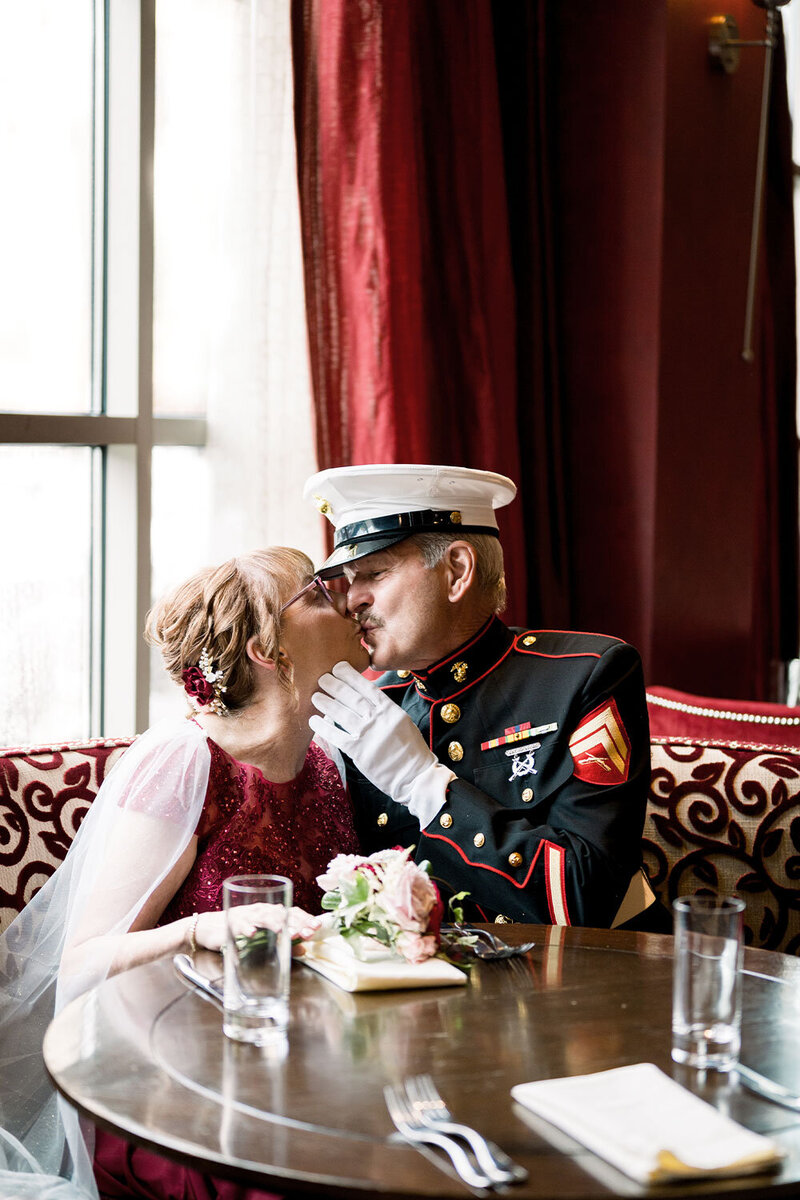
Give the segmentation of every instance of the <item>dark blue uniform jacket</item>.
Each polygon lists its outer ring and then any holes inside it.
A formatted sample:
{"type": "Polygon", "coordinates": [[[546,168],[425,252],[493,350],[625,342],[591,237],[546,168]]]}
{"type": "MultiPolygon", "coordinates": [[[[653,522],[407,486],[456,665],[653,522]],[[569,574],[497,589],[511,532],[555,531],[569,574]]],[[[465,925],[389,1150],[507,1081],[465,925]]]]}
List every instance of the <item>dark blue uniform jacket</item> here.
{"type": "Polygon", "coordinates": [[[650,771],[649,730],[640,657],[632,646],[611,637],[573,632],[511,629],[494,616],[472,640],[426,671],[388,673],[377,684],[413,718],[438,758],[456,773],[443,808],[423,832],[407,810],[376,789],[346,760],[362,848],[367,852],[398,845],[416,845],[416,861],[429,860],[444,897],[463,890],[471,894],[465,910],[471,918],[609,927],[641,858],[641,843],[650,771]]]}

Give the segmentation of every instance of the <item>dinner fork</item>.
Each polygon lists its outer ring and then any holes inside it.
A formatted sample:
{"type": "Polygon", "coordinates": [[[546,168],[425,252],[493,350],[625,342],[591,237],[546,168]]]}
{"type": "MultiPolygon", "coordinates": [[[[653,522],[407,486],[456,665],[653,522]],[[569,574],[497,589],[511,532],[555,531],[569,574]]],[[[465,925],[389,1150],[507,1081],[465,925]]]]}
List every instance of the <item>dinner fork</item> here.
{"type": "Polygon", "coordinates": [[[487,930],[471,926],[467,926],[456,923],[454,927],[458,932],[472,935],[480,939],[483,938],[487,944],[482,944],[480,940],[473,943],[470,947],[477,957],[487,961],[498,959],[509,958],[525,954],[535,946],[534,941],[514,946],[503,941],[496,935],[487,930]]]}
{"type": "Polygon", "coordinates": [[[493,1182],[488,1175],[475,1169],[461,1145],[444,1133],[433,1129],[424,1123],[415,1115],[402,1091],[398,1088],[391,1085],[384,1085],[384,1094],[389,1114],[394,1124],[403,1137],[413,1143],[424,1143],[437,1146],[446,1152],[460,1178],[469,1186],[484,1189],[491,1186],[493,1182]]]}
{"type": "Polygon", "coordinates": [[[501,1148],[471,1127],[455,1121],[443,1098],[438,1091],[430,1075],[422,1074],[405,1080],[406,1093],[414,1111],[422,1122],[430,1128],[462,1137],[469,1143],[481,1168],[494,1183],[521,1182],[529,1177],[526,1169],[513,1161],[501,1148]]]}

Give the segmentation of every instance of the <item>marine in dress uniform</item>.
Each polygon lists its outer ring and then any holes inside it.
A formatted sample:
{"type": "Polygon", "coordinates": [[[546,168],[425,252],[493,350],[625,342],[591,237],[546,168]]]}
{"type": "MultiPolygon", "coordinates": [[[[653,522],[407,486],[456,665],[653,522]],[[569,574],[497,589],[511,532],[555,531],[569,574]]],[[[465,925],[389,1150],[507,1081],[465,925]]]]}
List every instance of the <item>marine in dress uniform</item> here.
{"type": "MultiPolygon", "coordinates": [[[[600,926],[620,925],[649,906],[654,898],[641,871],[641,840],[649,781],[650,743],[641,661],[633,647],[613,637],[574,632],[511,629],[492,614],[477,632],[430,665],[385,673],[374,686],[352,672],[323,677],[316,730],[348,753],[347,772],[362,847],[366,852],[397,845],[414,845],[416,861],[428,860],[445,895],[468,892],[465,909],[472,919],[600,926]],[[385,752],[390,759],[395,705],[419,730],[419,747],[403,724],[410,760],[420,762],[420,785],[394,787],[379,753],[360,763],[361,746],[386,728],[385,752]]],[[[418,532],[498,533],[493,510],[514,497],[515,485],[504,477],[460,468],[376,466],[333,470],[313,477],[305,487],[336,525],[335,550],[319,573],[337,575],[349,564],[418,532]]]]}

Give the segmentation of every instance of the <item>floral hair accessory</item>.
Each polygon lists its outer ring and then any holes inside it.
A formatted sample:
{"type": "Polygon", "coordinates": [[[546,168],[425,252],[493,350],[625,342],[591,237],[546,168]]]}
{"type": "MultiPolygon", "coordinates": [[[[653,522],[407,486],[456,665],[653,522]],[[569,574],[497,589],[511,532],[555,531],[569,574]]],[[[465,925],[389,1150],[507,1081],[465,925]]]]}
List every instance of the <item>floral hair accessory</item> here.
{"type": "Polygon", "coordinates": [[[228,710],[222,699],[222,695],[227,689],[221,682],[224,674],[221,670],[215,671],[208,649],[204,646],[197,666],[185,668],[181,676],[186,694],[195,700],[199,706],[219,715],[226,715],[228,710]]]}

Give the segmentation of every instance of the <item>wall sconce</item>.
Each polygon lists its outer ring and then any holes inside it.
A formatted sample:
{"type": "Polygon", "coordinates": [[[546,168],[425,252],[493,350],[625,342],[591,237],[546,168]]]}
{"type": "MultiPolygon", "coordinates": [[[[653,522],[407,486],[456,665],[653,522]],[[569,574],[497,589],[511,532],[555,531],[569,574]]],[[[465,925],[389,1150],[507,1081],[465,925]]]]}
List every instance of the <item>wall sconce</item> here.
{"type": "Polygon", "coordinates": [[[713,16],[708,23],[708,49],[712,62],[729,75],[735,73],[739,65],[741,47],[765,47],[765,60],[757,157],[750,254],[746,300],[742,358],[749,363],[755,358],[752,345],[755,293],[766,148],[767,127],[773,55],[777,40],[777,8],[786,5],[791,0],[752,0],[755,5],[766,10],[766,30],[764,40],[740,40],[738,26],[734,18],[728,15],[713,16]]]}

